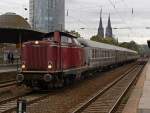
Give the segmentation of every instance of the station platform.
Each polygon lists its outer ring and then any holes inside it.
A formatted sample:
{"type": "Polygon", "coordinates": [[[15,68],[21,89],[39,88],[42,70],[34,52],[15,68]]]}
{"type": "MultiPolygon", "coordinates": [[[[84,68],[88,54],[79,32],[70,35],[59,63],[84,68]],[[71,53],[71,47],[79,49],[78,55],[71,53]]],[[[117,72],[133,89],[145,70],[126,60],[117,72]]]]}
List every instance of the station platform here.
{"type": "Polygon", "coordinates": [[[0,73],[11,72],[16,72],[17,70],[17,64],[0,64],[0,73]]]}
{"type": "Polygon", "coordinates": [[[150,113],[150,58],[149,60],[141,74],[141,75],[133,91],[132,90],[131,96],[130,96],[126,105],[122,113],[150,113]]]}

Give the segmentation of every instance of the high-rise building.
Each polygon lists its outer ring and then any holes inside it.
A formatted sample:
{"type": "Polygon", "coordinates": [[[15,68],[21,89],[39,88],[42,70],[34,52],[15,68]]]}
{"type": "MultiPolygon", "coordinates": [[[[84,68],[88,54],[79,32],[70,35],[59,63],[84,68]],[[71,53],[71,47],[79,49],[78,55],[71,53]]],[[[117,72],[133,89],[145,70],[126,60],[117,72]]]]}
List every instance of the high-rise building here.
{"type": "Polygon", "coordinates": [[[104,30],[102,20],[102,10],[101,8],[100,16],[100,20],[99,24],[98,33],[97,35],[103,38],[104,38],[104,30]]]}
{"type": "Polygon", "coordinates": [[[36,30],[44,32],[60,31],[64,31],[65,27],[65,0],[30,0],[30,22],[32,26],[33,29],[36,30]]]}
{"type": "Polygon", "coordinates": [[[108,25],[107,25],[105,37],[113,37],[112,29],[111,24],[110,15],[109,13],[108,21],[108,25]]]}

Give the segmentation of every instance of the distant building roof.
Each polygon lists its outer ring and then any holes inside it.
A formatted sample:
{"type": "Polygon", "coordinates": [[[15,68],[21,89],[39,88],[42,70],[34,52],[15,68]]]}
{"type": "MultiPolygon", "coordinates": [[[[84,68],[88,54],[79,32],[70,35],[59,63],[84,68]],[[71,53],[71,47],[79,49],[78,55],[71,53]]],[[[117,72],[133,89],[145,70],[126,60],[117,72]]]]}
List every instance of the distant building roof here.
{"type": "Polygon", "coordinates": [[[0,15],[0,28],[8,28],[23,29],[31,29],[31,27],[29,23],[22,17],[14,13],[9,13],[11,12],[7,13],[6,13],[2,15],[0,15]]]}
{"type": "Polygon", "coordinates": [[[14,13],[9,13],[11,12],[7,13],[6,13],[2,15],[0,15],[0,43],[14,43],[14,44],[26,41],[31,40],[40,40],[43,35],[45,35],[45,33],[33,30],[31,28],[30,24],[22,17],[14,13]]]}

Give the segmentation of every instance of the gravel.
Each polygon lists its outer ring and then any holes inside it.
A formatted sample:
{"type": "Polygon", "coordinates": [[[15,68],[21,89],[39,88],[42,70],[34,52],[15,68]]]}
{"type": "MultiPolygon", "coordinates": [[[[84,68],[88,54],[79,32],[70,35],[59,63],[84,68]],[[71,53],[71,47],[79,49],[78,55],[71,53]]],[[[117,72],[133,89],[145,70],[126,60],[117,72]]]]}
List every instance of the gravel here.
{"type": "Polygon", "coordinates": [[[60,90],[62,91],[55,93],[57,94],[51,95],[47,98],[37,103],[31,105],[27,107],[27,113],[69,113],[72,109],[76,107],[82,102],[83,102],[99,90],[106,86],[106,85],[110,83],[114,80],[119,76],[121,75],[130,68],[131,65],[133,65],[133,63],[131,64],[125,65],[121,67],[117,68],[107,72],[97,74],[99,75],[95,77],[94,77],[81,81],[79,81],[72,85],[66,88],[62,89],[60,90]]]}

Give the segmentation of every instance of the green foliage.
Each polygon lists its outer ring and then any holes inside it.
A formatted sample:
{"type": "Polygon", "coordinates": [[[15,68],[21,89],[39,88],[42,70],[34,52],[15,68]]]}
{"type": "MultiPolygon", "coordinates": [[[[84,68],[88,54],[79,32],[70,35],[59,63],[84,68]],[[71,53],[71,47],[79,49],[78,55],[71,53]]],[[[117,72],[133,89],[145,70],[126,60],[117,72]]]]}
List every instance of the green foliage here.
{"type": "Polygon", "coordinates": [[[119,46],[133,50],[139,52],[140,51],[140,47],[136,42],[132,41],[128,42],[124,42],[119,44],[119,46]]]}
{"type": "Polygon", "coordinates": [[[108,37],[104,38],[97,35],[96,36],[92,36],[90,40],[94,41],[99,42],[105,43],[113,45],[118,45],[118,40],[112,37],[108,37]]]}
{"type": "Polygon", "coordinates": [[[140,45],[139,52],[141,55],[150,55],[150,50],[148,46],[149,45],[140,45]]]}
{"type": "Polygon", "coordinates": [[[72,31],[65,31],[68,33],[79,38],[80,37],[81,37],[80,33],[74,30],[70,30],[72,31]]]}
{"type": "Polygon", "coordinates": [[[105,43],[118,46],[122,47],[136,51],[140,53],[140,46],[135,42],[134,41],[128,42],[119,43],[117,38],[116,40],[114,37],[108,37],[104,38],[96,35],[97,36],[92,36],[90,40],[94,41],[99,42],[105,43]]]}

